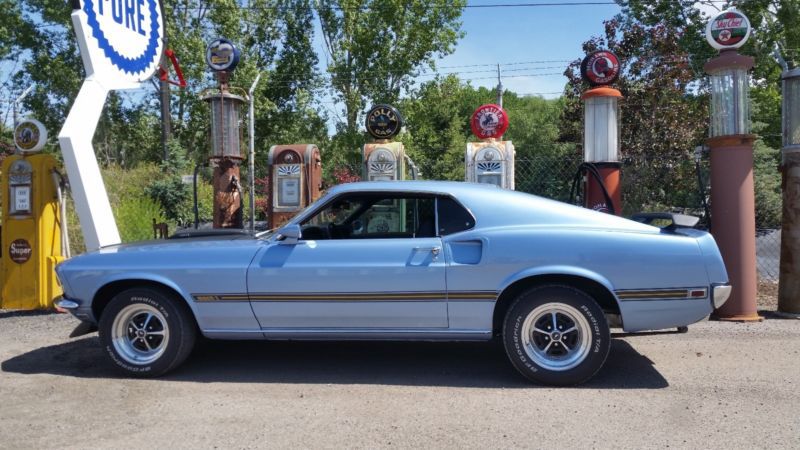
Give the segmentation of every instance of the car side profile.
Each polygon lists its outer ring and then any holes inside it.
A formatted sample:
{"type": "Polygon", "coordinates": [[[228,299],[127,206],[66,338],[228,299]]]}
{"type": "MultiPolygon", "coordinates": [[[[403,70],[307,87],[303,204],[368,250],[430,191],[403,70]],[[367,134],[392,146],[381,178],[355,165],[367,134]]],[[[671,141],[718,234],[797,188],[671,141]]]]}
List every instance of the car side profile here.
{"type": "Polygon", "coordinates": [[[278,230],[255,235],[222,235],[115,245],[72,258],[55,269],[66,293],[57,303],[83,322],[73,335],[97,328],[104,349],[115,365],[132,376],[159,376],[177,367],[189,356],[198,333],[210,339],[485,341],[499,335],[512,364],[528,379],[544,384],[567,385],[587,381],[602,367],[610,348],[610,325],[629,332],[687,326],[704,318],[731,293],[724,264],[712,236],[705,232],[676,225],[660,228],[523,193],[473,183],[425,181],[351,183],[338,186],[278,230]]]}

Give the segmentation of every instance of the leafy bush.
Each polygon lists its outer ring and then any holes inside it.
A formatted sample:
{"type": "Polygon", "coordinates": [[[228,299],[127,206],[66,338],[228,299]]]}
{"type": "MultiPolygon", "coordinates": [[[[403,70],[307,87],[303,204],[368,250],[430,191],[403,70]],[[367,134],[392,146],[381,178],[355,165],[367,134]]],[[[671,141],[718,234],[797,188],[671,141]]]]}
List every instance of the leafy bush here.
{"type": "Polygon", "coordinates": [[[124,199],[112,208],[119,230],[122,241],[127,242],[145,240],[153,238],[153,219],[157,223],[165,222],[166,219],[160,205],[150,198],[145,196],[137,196],[124,199]]]}

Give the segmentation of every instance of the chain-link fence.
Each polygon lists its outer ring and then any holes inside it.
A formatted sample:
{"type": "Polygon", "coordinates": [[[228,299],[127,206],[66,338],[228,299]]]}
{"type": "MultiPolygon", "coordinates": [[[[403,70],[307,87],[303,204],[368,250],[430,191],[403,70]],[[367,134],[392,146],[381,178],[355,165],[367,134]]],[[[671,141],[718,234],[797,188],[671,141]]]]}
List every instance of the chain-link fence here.
{"type": "MultiPolygon", "coordinates": [[[[649,160],[626,159],[622,165],[622,191],[624,216],[639,212],[666,211],[701,216],[700,227],[707,227],[709,223],[708,213],[710,206],[710,169],[707,157],[697,161],[692,160],[672,161],[655,159],[649,160]]],[[[777,169],[773,173],[768,170],[755,170],[756,195],[757,267],[761,283],[777,283],[779,274],[780,236],[780,195],[777,169]]],[[[519,159],[515,161],[515,189],[521,191],[565,202],[575,201],[571,191],[578,167],[582,162],[582,155],[575,153],[553,157],[530,159],[519,159]]],[[[330,185],[361,180],[362,170],[360,164],[338,165],[327,171],[326,183],[330,185]]],[[[418,167],[421,179],[428,179],[425,167],[418,167]]],[[[412,178],[410,164],[407,164],[407,180],[412,178]]]]}

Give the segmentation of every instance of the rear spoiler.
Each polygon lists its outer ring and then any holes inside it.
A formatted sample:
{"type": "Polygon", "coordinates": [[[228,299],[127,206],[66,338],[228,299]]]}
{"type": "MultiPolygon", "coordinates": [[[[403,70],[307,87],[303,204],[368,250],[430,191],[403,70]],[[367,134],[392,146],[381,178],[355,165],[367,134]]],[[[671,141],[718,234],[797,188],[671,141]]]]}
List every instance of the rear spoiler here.
{"type": "Polygon", "coordinates": [[[634,214],[630,219],[648,225],[652,225],[669,231],[673,231],[679,228],[695,228],[701,219],[695,216],[673,213],[661,212],[659,213],[640,213],[634,214]],[[669,222],[665,225],[663,225],[664,222],[669,222]]]}

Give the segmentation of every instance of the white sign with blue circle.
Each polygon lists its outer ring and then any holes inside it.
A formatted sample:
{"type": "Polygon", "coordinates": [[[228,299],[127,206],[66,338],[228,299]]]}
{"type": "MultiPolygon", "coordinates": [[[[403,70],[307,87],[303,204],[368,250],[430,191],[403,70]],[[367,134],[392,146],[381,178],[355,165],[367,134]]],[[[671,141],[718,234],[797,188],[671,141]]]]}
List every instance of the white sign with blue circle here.
{"type": "Polygon", "coordinates": [[[82,0],[78,37],[88,76],[92,76],[101,81],[110,89],[127,87],[132,83],[138,83],[146,80],[154,74],[159,66],[164,48],[164,25],[160,0],[82,0]]]}

